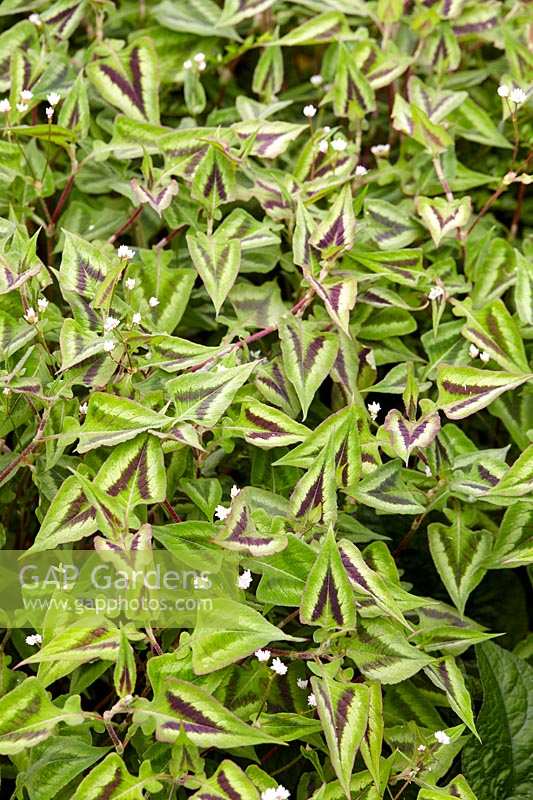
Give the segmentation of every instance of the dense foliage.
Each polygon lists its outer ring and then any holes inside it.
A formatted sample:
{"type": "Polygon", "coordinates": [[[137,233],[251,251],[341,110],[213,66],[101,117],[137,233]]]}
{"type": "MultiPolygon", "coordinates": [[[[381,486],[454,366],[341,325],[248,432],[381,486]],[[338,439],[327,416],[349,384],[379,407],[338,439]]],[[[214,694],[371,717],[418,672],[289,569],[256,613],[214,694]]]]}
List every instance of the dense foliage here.
{"type": "Polygon", "coordinates": [[[50,3],[3,0],[0,42],[0,221],[1,433],[0,473],[1,541],[5,550],[111,549],[126,560],[138,548],[238,558],[231,592],[197,611],[195,624],[172,628],[108,616],[44,615],[36,631],[7,627],[0,654],[0,741],[3,796],[31,800],[175,798],[202,800],[391,800],[527,800],[531,776],[532,638],[528,638],[533,472],[533,203],[527,192],[532,153],[533,20],[528,2],[481,0],[162,0],[60,0],[50,3]]]}

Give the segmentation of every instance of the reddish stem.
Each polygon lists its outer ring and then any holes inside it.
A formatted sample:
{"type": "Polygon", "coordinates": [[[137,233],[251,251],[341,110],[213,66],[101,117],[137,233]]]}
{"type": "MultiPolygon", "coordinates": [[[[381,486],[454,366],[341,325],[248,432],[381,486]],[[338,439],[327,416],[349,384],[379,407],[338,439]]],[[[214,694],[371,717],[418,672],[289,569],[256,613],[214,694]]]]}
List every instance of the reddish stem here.
{"type": "Polygon", "coordinates": [[[73,187],[75,177],[75,173],[72,173],[69,178],[59,198],[56,206],[52,214],[51,219],[50,226],[55,226],[60,216],[66,201],[70,194],[73,187]]]}
{"type": "Polygon", "coordinates": [[[157,250],[163,249],[168,244],[172,241],[174,237],[178,235],[178,234],[188,226],[182,225],[174,229],[162,239],[157,243],[155,244],[154,248],[157,250]]]}
{"type": "Polygon", "coordinates": [[[182,521],[181,517],[178,515],[170,503],[166,498],[162,504],[169,516],[173,521],[177,523],[181,523],[182,521]]]}
{"type": "Polygon", "coordinates": [[[134,210],[126,221],[108,240],[109,243],[112,244],[136,221],[142,212],[142,205],[134,210]]]}

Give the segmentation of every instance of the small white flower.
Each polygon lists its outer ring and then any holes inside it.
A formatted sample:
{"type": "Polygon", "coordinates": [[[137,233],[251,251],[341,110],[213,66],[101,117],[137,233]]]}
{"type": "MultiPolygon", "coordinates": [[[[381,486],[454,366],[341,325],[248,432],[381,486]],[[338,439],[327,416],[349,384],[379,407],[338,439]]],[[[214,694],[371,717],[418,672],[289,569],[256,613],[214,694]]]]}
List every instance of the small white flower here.
{"type": "Polygon", "coordinates": [[[315,694],[314,693],[310,693],[307,699],[307,703],[309,707],[316,707],[317,703],[315,694]]]}
{"type": "Polygon", "coordinates": [[[81,416],[85,416],[87,414],[88,408],[88,402],[84,402],[80,404],[79,408],[79,412],[81,416]]]}
{"type": "Polygon", "coordinates": [[[279,784],[276,790],[276,800],[287,800],[290,796],[290,792],[284,786],[280,785],[279,784]]]}
{"type": "Polygon", "coordinates": [[[154,308],[158,306],[160,301],[154,296],[151,296],[148,302],[150,307],[154,308]]]}
{"type": "Polygon", "coordinates": [[[277,674],[281,676],[287,674],[288,667],[283,663],[279,657],[273,658],[273,660],[270,668],[277,674]]]}
{"type": "Polygon", "coordinates": [[[35,324],[38,320],[38,315],[34,308],[30,307],[28,307],[28,308],[24,314],[24,319],[30,324],[35,324]]]}
{"type": "Polygon", "coordinates": [[[386,157],[390,154],[390,144],[382,144],[380,145],[376,145],[371,147],[371,151],[374,156],[379,157],[381,156],[386,157]]]}
{"type": "Polygon", "coordinates": [[[268,662],[270,659],[271,655],[271,651],[270,651],[266,649],[258,649],[254,654],[258,661],[263,662],[268,662]]]}
{"type": "Polygon", "coordinates": [[[47,107],[45,112],[47,117],[49,121],[50,120],[53,118],[54,112],[54,108],[50,106],[48,107],[47,107]]]}
{"type": "Polygon", "coordinates": [[[250,570],[246,570],[238,576],[237,584],[239,588],[245,590],[249,588],[252,582],[252,576],[250,570]]]}
{"type": "Polygon", "coordinates": [[[29,22],[38,27],[42,26],[42,22],[39,14],[35,13],[32,13],[29,17],[29,22]]]}
{"type": "Polygon", "coordinates": [[[230,495],[232,499],[234,499],[239,495],[241,490],[234,484],[231,489],[230,491],[230,495]]]}
{"type": "Polygon", "coordinates": [[[231,509],[222,505],[217,505],[215,509],[215,517],[222,521],[226,519],[230,513],[231,509]]]}
{"type": "Polygon", "coordinates": [[[331,127],[329,126],[324,126],[323,129],[324,133],[328,134],[331,130],[331,127]]]}
{"type": "Polygon", "coordinates": [[[368,411],[373,421],[375,421],[381,409],[381,406],[379,402],[375,401],[367,405],[368,411]]]}
{"type": "Polygon", "coordinates": [[[106,332],[110,332],[116,328],[119,325],[120,321],[119,319],[112,316],[108,316],[104,322],[104,329],[106,332]]]}
{"type": "Polygon", "coordinates": [[[37,302],[38,310],[43,313],[45,312],[49,304],[49,301],[44,297],[40,297],[42,298],[38,298],[37,302]]]}
{"type": "Polygon", "coordinates": [[[510,93],[510,97],[511,101],[517,105],[521,105],[526,101],[527,97],[526,93],[523,89],[519,88],[514,88],[510,93]]]}
{"type": "Polygon", "coordinates": [[[0,113],[8,113],[11,109],[11,107],[9,99],[5,98],[1,100],[0,101],[0,113]]]}
{"type": "Polygon", "coordinates": [[[36,633],[31,635],[26,636],[26,640],[25,640],[28,645],[37,645],[42,643],[42,637],[40,634],[36,633]]]}
{"type": "Polygon", "coordinates": [[[355,170],[355,175],[361,177],[367,174],[368,170],[367,168],[362,165],[358,165],[355,170]]]}
{"type": "Polygon", "coordinates": [[[105,339],[104,341],[103,348],[104,346],[104,351],[109,353],[112,352],[115,347],[115,343],[113,339],[105,339]]]}
{"type": "Polygon", "coordinates": [[[52,92],[47,95],[47,100],[50,105],[51,106],[55,106],[59,103],[61,99],[61,95],[56,92],[52,92]]]}
{"type": "Polygon", "coordinates": [[[30,90],[22,90],[21,93],[21,99],[25,101],[30,101],[33,97],[33,92],[30,90]]]}
{"type": "Polygon", "coordinates": [[[315,74],[310,77],[310,82],[313,86],[317,87],[321,85],[322,84],[324,80],[322,75],[320,74],[315,74]]]}
{"type": "Polygon", "coordinates": [[[339,138],[335,138],[331,143],[331,146],[335,152],[342,152],[346,149],[347,145],[347,141],[344,139],[339,138]]]}
{"type": "Polygon", "coordinates": [[[191,59],[187,59],[183,64],[183,68],[186,70],[190,70],[192,68],[193,64],[193,63],[191,59]]]}
{"type": "Polygon", "coordinates": [[[310,680],[306,679],[298,678],[297,680],[297,684],[298,688],[302,689],[302,690],[307,688],[310,680]]]}
{"type": "Polygon", "coordinates": [[[497,90],[498,95],[502,98],[506,98],[510,95],[510,90],[508,86],[504,84],[500,84],[497,90]]]}
{"type": "Polygon", "coordinates": [[[142,318],[140,312],[135,312],[132,317],[132,323],[136,325],[140,324],[142,318]]]}
{"type": "Polygon", "coordinates": [[[442,744],[446,745],[451,743],[451,739],[446,732],[442,731],[443,730],[439,730],[434,733],[434,735],[435,739],[441,744],[442,744]]]}
{"type": "Polygon", "coordinates": [[[491,357],[489,353],[485,351],[484,351],[480,353],[480,356],[479,356],[482,362],[486,363],[489,361],[491,357]]]}
{"type": "Polygon", "coordinates": [[[479,354],[479,350],[476,346],[475,344],[471,343],[469,347],[469,353],[470,357],[474,359],[475,357],[476,359],[479,354]]]}
{"type": "Polygon", "coordinates": [[[28,105],[25,103],[17,103],[16,106],[16,108],[19,113],[23,113],[28,110],[28,105]]]}
{"type": "Polygon", "coordinates": [[[430,478],[432,474],[431,469],[429,465],[425,465],[424,471],[426,476],[430,478]]]}
{"type": "Polygon", "coordinates": [[[311,119],[315,116],[317,112],[317,108],[313,105],[309,104],[305,106],[303,110],[303,114],[306,118],[311,119]]]}
{"type": "Polygon", "coordinates": [[[126,278],[125,283],[126,289],[130,291],[134,289],[136,285],[136,280],[133,278],[126,278]]]}
{"type": "Polygon", "coordinates": [[[198,63],[197,67],[200,72],[205,70],[207,66],[207,65],[205,61],[198,63]]]}
{"type": "Polygon", "coordinates": [[[517,176],[517,173],[513,171],[510,171],[506,173],[502,179],[503,184],[507,186],[513,183],[517,176]]]}
{"type": "Polygon", "coordinates": [[[195,54],[193,58],[196,63],[201,63],[205,61],[206,57],[204,53],[203,52],[199,52],[195,54]]]}
{"type": "Polygon", "coordinates": [[[432,300],[436,300],[440,298],[444,295],[444,289],[440,286],[435,286],[433,287],[432,287],[428,295],[429,300],[434,301],[432,300]]]}
{"type": "Polygon", "coordinates": [[[417,748],[418,751],[421,752],[425,752],[426,750],[426,746],[424,744],[420,744],[417,748]]]}
{"type": "Polygon", "coordinates": [[[321,153],[326,153],[329,147],[329,143],[325,138],[318,143],[318,148],[321,153]]]}
{"type": "Polygon", "coordinates": [[[200,590],[204,590],[209,588],[209,580],[208,576],[202,575],[193,577],[193,585],[194,589],[200,590]]]}
{"type": "Polygon", "coordinates": [[[11,390],[12,391],[10,387],[5,387],[3,390],[3,394],[7,396],[11,394],[11,390]]]}
{"type": "Polygon", "coordinates": [[[135,250],[131,249],[128,245],[120,245],[117,250],[117,254],[120,259],[130,260],[134,258],[135,254],[135,250]]]}

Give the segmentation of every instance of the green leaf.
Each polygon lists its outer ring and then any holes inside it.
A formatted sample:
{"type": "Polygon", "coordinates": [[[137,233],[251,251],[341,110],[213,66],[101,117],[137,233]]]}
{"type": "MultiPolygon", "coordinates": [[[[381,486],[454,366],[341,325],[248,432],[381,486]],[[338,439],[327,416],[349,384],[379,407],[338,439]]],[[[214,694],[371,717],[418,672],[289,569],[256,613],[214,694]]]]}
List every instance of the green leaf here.
{"type": "Polygon", "coordinates": [[[354,492],[354,496],[359,502],[386,513],[401,514],[418,514],[423,512],[424,507],[418,500],[413,491],[409,490],[401,478],[401,467],[400,462],[396,460],[376,468],[359,483],[354,492]]]}
{"type": "Polygon", "coordinates": [[[346,185],[326,213],[319,225],[313,232],[309,241],[312,246],[321,252],[322,258],[329,259],[346,250],[350,250],[354,243],[356,223],[353,207],[353,201],[350,187],[346,185]]]}
{"type": "Polygon", "coordinates": [[[529,722],[533,703],[533,669],[527,662],[492,643],[486,643],[475,647],[483,689],[483,704],[477,720],[477,725],[483,746],[471,740],[467,742],[462,756],[465,775],[474,792],[484,800],[499,800],[503,797],[524,800],[529,796],[531,783],[531,727],[529,722]]]}
{"type": "Polygon", "coordinates": [[[259,800],[259,792],[252,782],[237,764],[229,760],[222,760],[216,771],[209,779],[204,781],[200,789],[190,796],[190,800],[204,800],[209,797],[213,800],[259,800]]]}
{"type": "Polygon", "coordinates": [[[444,364],[438,368],[437,381],[439,391],[437,406],[442,409],[449,419],[462,419],[484,408],[503,393],[519,386],[526,381],[531,379],[531,375],[519,375],[512,373],[482,370],[470,367],[455,366],[444,364]]]}
{"type": "Polygon", "coordinates": [[[318,556],[308,576],[305,586],[300,607],[300,621],[305,624],[339,628],[354,628],[356,618],[355,601],[352,588],[338,549],[332,528],[323,539],[318,556]]]}
{"type": "Polygon", "coordinates": [[[384,429],[388,432],[394,452],[407,463],[410,455],[415,448],[428,448],[440,431],[440,418],[438,413],[432,413],[415,421],[406,419],[396,408],[388,413],[383,425],[384,429]]]}
{"type": "Polygon", "coordinates": [[[139,504],[147,505],[163,501],[166,496],[166,477],[163,452],[159,440],[153,436],[141,435],[116,447],[103,464],[95,478],[95,483],[101,490],[117,500],[124,508],[127,516],[139,504]]]}
{"type": "Polygon", "coordinates": [[[125,629],[121,627],[120,634],[119,647],[114,672],[114,684],[117,695],[122,698],[133,694],[135,690],[136,678],[136,665],[134,652],[132,647],[129,642],[125,629]]]}
{"type": "Polygon", "coordinates": [[[280,410],[256,401],[247,401],[242,405],[240,416],[235,424],[225,424],[225,429],[243,436],[248,443],[257,447],[268,449],[274,447],[285,446],[303,441],[310,433],[309,429],[293,420],[280,410]]]}
{"type": "Polygon", "coordinates": [[[287,46],[292,46],[305,44],[322,43],[332,40],[337,41],[342,38],[347,31],[347,24],[344,16],[336,11],[330,11],[316,16],[293,29],[292,31],[281,38],[280,44],[287,46]]]}
{"type": "Polygon", "coordinates": [[[448,527],[440,523],[432,523],[428,528],[428,537],[431,554],[438,572],[449,594],[458,610],[463,614],[468,597],[482,579],[486,571],[485,563],[491,551],[492,542],[489,533],[484,530],[472,530],[468,528],[460,510],[456,510],[451,517],[452,524],[448,527]]]}
{"type": "Polygon", "coordinates": [[[502,301],[498,299],[483,308],[478,310],[472,309],[469,302],[455,304],[454,312],[466,316],[466,323],[462,330],[463,336],[473,343],[482,351],[487,352],[490,356],[503,370],[520,373],[528,372],[529,366],[523,341],[518,324],[510,314],[502,301]]]}
{"type": "Polygon", "coordinates": [[[383,717],[383,706],[381,686],[379,682],[368,682],[368,700],[369,698],[367,725],[363,738],[360,744],[361,755],[367,768],[371,774],[377,791],[379,791],[381,786],[380,769],[381,754],[383,741],[384,724],[383,717]]]}
{"type": "Polygon", "coordinates": [[[469,140],[493,147],[502,148],[511,148],[510,142],[506,139],[492,120],[489,114],[470,98],[467,98],[452,115],[452,119],[455,123],[455,131],[456,135],[469,140]]]}
{"type": "Polygon", "coordinates": [[[311,684],[316,700],[318,712],[326,740],[332,765],[346,796],[351,797],[350,782],[358,749],[364,736],[367,725],[369,702],[369,692],[366,685],[342,683],[325,676],[322,680],[312,677],[311,684]]]}
{"type": "Polygon", "coordinates": [[[28,552],[35,553],[54,548],[58,545],[70,542],[75,542],[94,533],[97,529],[96,511],[92,504],[87,498],[79,482],[75,476],[70,476],[62,483],[53,500],[43,520],[33,544],[28,552]]]}
{"type": "Polygon", "coordinates": [[[265,619],[263,615],[244,604],[225,599],[217,599],[212,602],[210,609],[200,607],[196,625],[191,638],[192,662],[196,675],[204,675],[241,660],[273,641],[299,641],[295,637],[288,635],[265,619]]]}
{"type": "Polygon", "coordinates": [[[34,747],[48,738],[61,721],[71,725],[79,725],[83,720],[83,714],[75,708],[76,697],[71,697],[64,707],[60,708],[51,702],[48,695],[37,678],[31,677],[26,679],[0,699],[0,754],[13,755],[29,747],[34,747]]]}
{"type": "Polygon", "coordinates": [[[309,408],[316,392],[332,368],[337,350],[337,343],[335,337],[330,334],[320,332],[315,324],[291,317],[286,317],[279,326],[279,332],[285,373],[297,393],[305,420],[309,408]]]}
{"type": "Polygon", "coordinates": [[[471,211],[471,201],[469,197],[465,197],[460,200],[449,201],[438,197],[431,198],[420,196],[416,200],[416,209],[423,223],[429,231],[436,247],[438,247],[444,237],[466,225],[470,217],[471,211]]]}

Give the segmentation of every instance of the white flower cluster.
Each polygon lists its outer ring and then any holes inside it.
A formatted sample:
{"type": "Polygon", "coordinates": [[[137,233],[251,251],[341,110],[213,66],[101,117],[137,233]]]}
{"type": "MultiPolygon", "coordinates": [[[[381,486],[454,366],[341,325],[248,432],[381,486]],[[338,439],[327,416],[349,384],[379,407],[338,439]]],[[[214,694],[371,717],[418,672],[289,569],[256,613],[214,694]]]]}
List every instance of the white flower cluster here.
{"type": "MultiPolygon", "coordinates": [[[[219,520],[223,521],[228,517],[231,511],[231,505],[228,507],[221,505],[217,505],[215,509],[215,517],[219,520]]],[[[230,492],[230,496],[232,500],[236,498],[240,492],[240,489],[235,485],[233,485],[230,492]]]]}
{"type": "Polygon", "coordinates": [[[28,635],[25,640],[27,645],[33,646],[38,645],[42,643],[42,637],[40,634],[36,633],[34,634],[28,635]]]}
{"type": "Polygon", "coordinates": [[[205,70],[207,65],[206,60],[205,54],[203,52],[199,52],[194,55],[193,59],[188,59],[183,63],[183,67],[186,71],[192,69],[195,64],[197,68],[200,72],[205,70]]]}
{"type": "Polygon", "coordinates": [[[317,108],[314,105],[310,104],[305,106],[303,110],[303,114],[306,118],[311,119],[315,116],[317,112],[317,108]]]}
{"type": "Polygon", "coordinates": [[[286,800],[290,797],[290,793],[283,785],[279,785],[275,788],[269,788],[265,790],[261,793],[261,800],[286,800]]]}
{"type": "Polygon", "coordinates": [[[440,286],[435,286],[430,289],[428,296],[428,299],[431,301],[439,299],[444,296],[444,289],[440,286]]]}
{"type": "Polygon", "coordinates": [[[378,415],[381,409],[380,403],[375,401],[367,405],[367,407],[368,411],[373,421],[376,421],[378,415]]]}
{"type": "Polygon", "coordinates": [[[469,354],[472,359],[479,357],[483,363],[487,363],[490,359],[490,354],[485,351],[480,352],[478,348],[477,348],[475,344],[471,343],[469,349],[469,354]]]}
{"type": "Polygon", "coordinates": [[[372,154],[376,157],[383,157],[385,158],[389,156],[390,150],[390,144],[381,144],[379,145],[375,145],[371,147],[372,154]]]}
{"type": "Polygon", "coordinates": [[[527,93],[522,88],[518,87],[512,88],[502,83],[498,88],[497,92],[499,96],[503,99],[507,99],[507,98],[517,106],[522,105],[526,101],[527,97],[527,93]]]}
{"type": "Polygon", "coordinates": [[[120,245],[117,250],[117,254],[120,259],[123,259],[128,261],[133,259],[135,255],[135,250],[131,248],[126,245],[120,245]]]}
{"type": "Polygon", "coordinates": [[[452,740],[446,732],[441,730],[439,730],[434,733],[435,740],[440,744],[446,745],[450,744],[452,740]]]}

